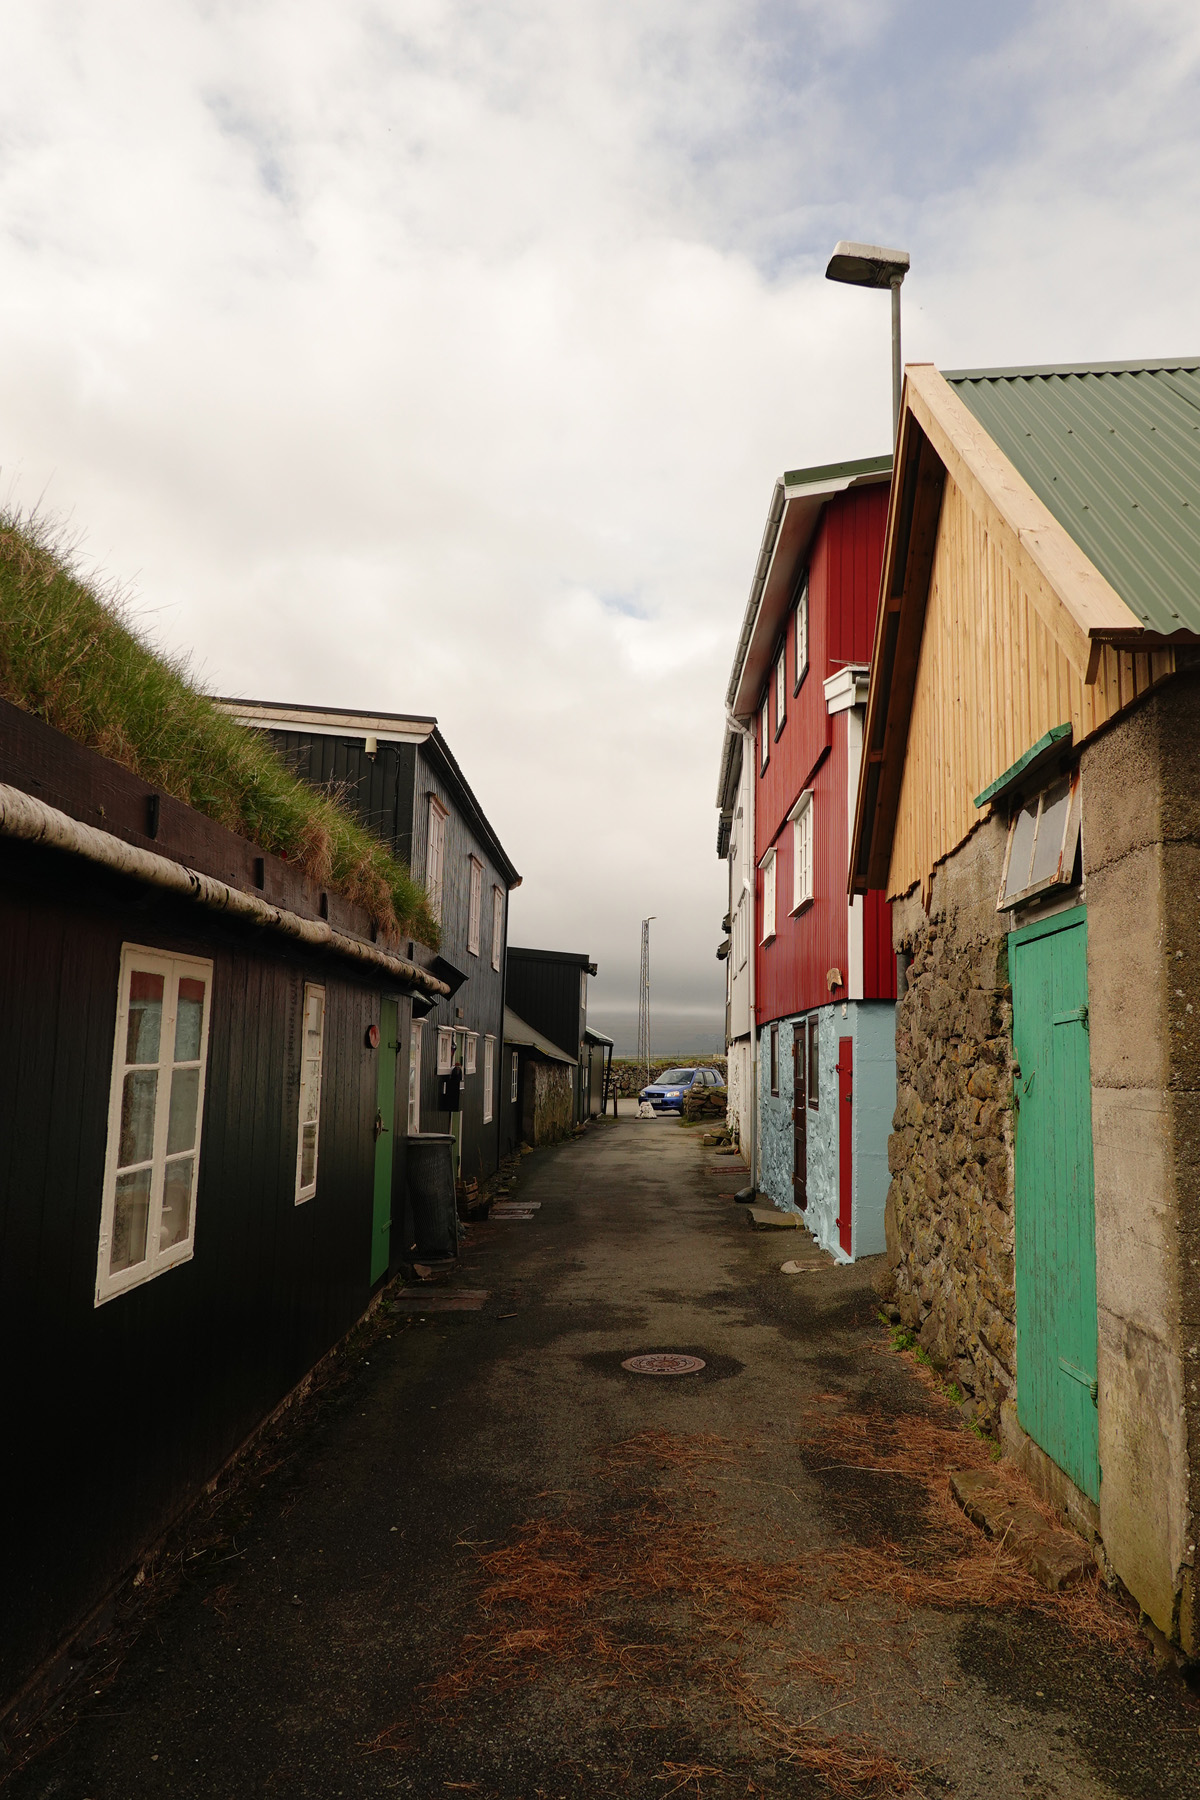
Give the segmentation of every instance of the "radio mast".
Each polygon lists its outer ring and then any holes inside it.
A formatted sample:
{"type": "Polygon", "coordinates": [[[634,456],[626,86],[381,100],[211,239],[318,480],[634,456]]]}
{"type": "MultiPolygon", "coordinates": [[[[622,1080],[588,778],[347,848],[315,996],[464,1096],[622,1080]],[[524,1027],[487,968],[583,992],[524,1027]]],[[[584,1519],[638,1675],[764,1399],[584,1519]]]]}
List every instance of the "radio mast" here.
{"type": "Polygon", "coordinates": [[[649,1007],[650,984],[649,963],[649,924],[657,915],[651,915],[641,923],[641,949],[639,983],[638,1034],[638,1061],[643,1064],[646,1084],[650,1079],[650,1030],[649,1007]]]}

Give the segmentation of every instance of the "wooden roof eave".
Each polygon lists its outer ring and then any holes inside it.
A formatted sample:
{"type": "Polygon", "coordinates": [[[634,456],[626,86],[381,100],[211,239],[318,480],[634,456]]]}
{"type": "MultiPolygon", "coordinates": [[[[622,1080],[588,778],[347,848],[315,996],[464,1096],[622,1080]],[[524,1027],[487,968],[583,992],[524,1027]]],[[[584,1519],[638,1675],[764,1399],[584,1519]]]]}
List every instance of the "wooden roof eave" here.
{"type": "Polygon", "coordinates": [[[850,892],[887,887],[891,854],[943,485],[949,474],[1020,581],[1032,605],[1085,683],[1095,683],[1105,643],[1148,648],[1152,645],[1141,622],[1047,508],[932,364],[906,366],[896,467],[887,531],[850,869],[850,892]]]}
{"type": "Polygon", "coordinates": [[[886,886],[922,632],[946,469],[910,409],[903,405],[887,524],[879,596],[850,859],[849,888],[852,894],[886,886]]]}

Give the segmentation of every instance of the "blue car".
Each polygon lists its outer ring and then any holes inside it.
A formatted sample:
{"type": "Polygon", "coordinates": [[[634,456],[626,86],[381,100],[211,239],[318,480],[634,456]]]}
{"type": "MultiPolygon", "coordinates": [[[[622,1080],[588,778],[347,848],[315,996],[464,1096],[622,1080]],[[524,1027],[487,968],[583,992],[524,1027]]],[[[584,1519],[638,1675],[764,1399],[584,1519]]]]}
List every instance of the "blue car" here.
{"type": "Polygon", "coordinates": [[[653,1083],[642,1089],[638,1099],[643,1102],[649,1101],[656,1109],[682,1112],[683,1100],[693,1088],[718,1087],[724,1085],[717,1071],[711,1068],[683,1068],[668,1069],[653,1083]]]}

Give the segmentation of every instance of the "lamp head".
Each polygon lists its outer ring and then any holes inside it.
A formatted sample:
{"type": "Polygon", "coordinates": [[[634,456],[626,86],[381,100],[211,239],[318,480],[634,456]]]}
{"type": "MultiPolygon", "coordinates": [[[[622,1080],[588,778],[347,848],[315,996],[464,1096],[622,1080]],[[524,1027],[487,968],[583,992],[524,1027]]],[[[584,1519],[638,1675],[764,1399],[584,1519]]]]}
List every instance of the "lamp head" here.
{"type": "Polygon", "coordinates": [[[910,257],[907,251],[848,241],[839,241],[826,269],[826,278],[846,284],[879,289],[900,286],[910,266],[910,257]]]}

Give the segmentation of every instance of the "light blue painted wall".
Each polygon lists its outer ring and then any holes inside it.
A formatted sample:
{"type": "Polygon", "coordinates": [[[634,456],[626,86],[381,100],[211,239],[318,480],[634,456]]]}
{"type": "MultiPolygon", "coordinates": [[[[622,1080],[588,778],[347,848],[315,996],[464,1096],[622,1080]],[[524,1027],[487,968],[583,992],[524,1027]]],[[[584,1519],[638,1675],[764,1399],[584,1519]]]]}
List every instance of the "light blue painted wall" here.
{"type": "Polygon", "coordinates": [[[884,1210],[889,1181],[887,1150],[896,1100],[895,1009],[891,1002],[860,1002],[855,1008],[853,1105],[855,1138],[854,1147],[853,1225],[855,1257],[884,1252],[884,1210]]]}
{"type": "MultiPolygon", "coordinates": [[[[818,1011],[819,1107],[808,1109],[808,1205],[803,1221],[817,1241],[839,1261],[849,1260],[840,1247],[838,1229],[838,1160],[839,1096],[837,1069],[839,1037],[850,1037],[854,1044],[854,1105],[850,1109],[854,1138],[853,1230],[856,1257],[884,1249],[883,1218],[888,1181],[887,1147],[895,1101],[894,1007],[889,1003],[848,1002],[845,1019],[840,1001],[818,1011]]],[[[792,1049],[794,1030],[803,1028],[804,1020],[780,1020],[779,1025],[780,1094],[770,1094],[769,1026],[759,1032],[759,1187],[778,1207],[796,1211],[793,1186],[792,1049]]]]}

